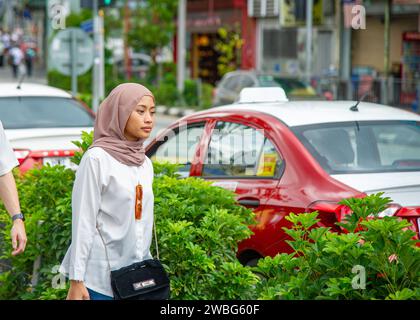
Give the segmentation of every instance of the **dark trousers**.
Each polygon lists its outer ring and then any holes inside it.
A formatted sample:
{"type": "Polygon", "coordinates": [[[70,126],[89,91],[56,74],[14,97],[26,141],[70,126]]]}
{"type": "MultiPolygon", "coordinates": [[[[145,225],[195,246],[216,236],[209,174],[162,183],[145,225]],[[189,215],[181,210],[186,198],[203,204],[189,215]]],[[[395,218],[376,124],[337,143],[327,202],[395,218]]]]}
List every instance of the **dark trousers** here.
{"type": "Polygon", "coordinates": [[[33,67],[32,59],[26,59],[26,69],[28,77],[31,77],[32,75],[32,65],[33,67]]]}
{"type": "Polygon", "coordinates": [[[12,64],[12,70],[14,79],[15,78],[17,78],[18,70],[18,65],[12,64]]]}

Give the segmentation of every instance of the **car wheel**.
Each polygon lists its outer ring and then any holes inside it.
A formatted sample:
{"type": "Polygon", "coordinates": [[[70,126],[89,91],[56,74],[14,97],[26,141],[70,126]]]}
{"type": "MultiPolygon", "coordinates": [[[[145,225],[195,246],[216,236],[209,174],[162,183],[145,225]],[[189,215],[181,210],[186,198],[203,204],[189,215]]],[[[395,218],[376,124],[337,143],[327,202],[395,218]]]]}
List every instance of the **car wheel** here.
{"type": "Polygon", "coordinates": [[[260,258],[256,258],[252,259],[246,262],[245,265],[245,266],[252,267],[256,267],[260,258]]]}

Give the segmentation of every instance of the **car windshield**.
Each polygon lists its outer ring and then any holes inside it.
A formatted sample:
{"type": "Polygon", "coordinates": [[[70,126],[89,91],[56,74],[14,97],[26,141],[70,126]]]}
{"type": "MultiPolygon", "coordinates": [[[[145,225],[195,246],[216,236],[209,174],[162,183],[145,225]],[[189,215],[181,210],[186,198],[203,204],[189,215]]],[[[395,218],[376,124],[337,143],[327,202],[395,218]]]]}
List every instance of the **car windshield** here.
{"type": "Polygon", "coordinates": [[[280,85],[279,83],[275,81],[274,77],[270,75],[260,75],[256,77],[258,77],[259,85],[262,87],[280,87],[280,85]]]}
{"type": "Polygon", "coordinates": [[[351,122],[310,125],[294,127],[293,131],[313,156],[328,173],[333,174],[367,173],[388,172],[420,171],[420,122],[412,121],[370,121],[368,122],[351,122]]]}
{"type": "Polygon", "coordinates": [[[315,95],[316,93],[314,89],[312,87],[297,79],[293,79],[279,78],[277,77],[273,79],[279,84],[280,84],[287,94],[294,95],[315,95]]]}
{"type": "Polygon", "coordinates": [[[85,110],[81,104],[74,100],[69,98],[53,97],[2,97],[0,100],[0,118],[5,129],[43,128],[68,127],[92,127],[94,123],[93,117],[85,110]]]}

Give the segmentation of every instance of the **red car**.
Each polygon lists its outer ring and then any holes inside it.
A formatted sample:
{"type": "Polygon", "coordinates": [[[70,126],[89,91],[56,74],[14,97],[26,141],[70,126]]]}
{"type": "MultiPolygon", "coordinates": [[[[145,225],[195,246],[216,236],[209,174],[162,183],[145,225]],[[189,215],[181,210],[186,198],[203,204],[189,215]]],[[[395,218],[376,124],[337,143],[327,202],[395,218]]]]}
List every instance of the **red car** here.
{"type": "Polygon", "coordinates": [[[238,103],[228,106],[214,108],[183,117],[159,134],[147,147],[146,152],[151,159],[183,164],[180,173],[183,177],[194,176],[213,181],[217,185],[234,191],[240,204],[254,209],[259,222],[257,226],[252,228],[254,235],[239,244],[238,257],[243,264],[253,265],[260,257],[275,255],[280,252],[292,252],[286,241],[286,235],[281,227],[291,226],[285,218],[290,212],[299,213],[319,210],[322,225],[338,228],[333,224],[341,218],[343,207],[337,203],[344,198],[359,197],[382,191],[395,202],[381,214],[401,216],[412,222],[412,230],[419,236],[420,212],[420,115],[377,104],[361,103],[355,108],[351,108],[356,102],[297,101],[293,102],[238,103]]]}

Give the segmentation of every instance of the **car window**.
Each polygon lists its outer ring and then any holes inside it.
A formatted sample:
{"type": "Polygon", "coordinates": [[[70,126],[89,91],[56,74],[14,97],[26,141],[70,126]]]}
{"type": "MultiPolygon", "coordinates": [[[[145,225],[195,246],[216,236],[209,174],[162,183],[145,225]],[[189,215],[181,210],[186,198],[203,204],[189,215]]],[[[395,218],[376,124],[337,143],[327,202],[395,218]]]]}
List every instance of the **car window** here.
{"type": "Polygon", "coordinates": [[[179,164],[183,165],[179,170],[179,174],[184,177],[189,176],[191,166],[197,146],[199,143],[204,130],[205,125],[204,123],[200,123],[181,128],[172,134],[168,135],[168,139],[152,151],[150,156],[149,156],[152,161],[167,162],[174,164],[179,164]]]}
{"type": "Polygon", "coordinates": [[[203,165],[202,176],[211,177],[211,176],[234,177],[278,177],[282,168],[283,162],[279,154],[270,140],[266,138],[261,131],[241,124],[228,122],[218,122],[212,134],[205,160],[203,165]]]}
{"type": "Polygon", "coordinates": [[[269,75],[259,75],[258,78],[259,86],[262,87],[281,87],[281,85],[277,82],[275,80],[273,76],[269,75]]]}
{"type": "Polygon", "coordinates": [[[224,85],[225,89],[229,90],[230,91],[234,91],[236,92],[240,83],[239,84],[240,78],[240,77],[235,75],[226,79],[226,81],[224,85]]]}
{"type": "Polygon", "coordinates": [[[248,87],[253,87],[254,85],[254,81],[252,77],[248,76],[243,76],[241,80],[241,86],[240,84],[241,89],[248,87]]]}
{"type": "Polygon", "coordinates": [[[413,121],[376,121],[374,122],[354,122],[335,124],[323,124],[292,128],[298,137],[323,167],[327,172],[344,174],[349,173],[378,172],[420,171],[420,124],[413,121]]]}
{"type": "Polygon", "coordinates": [[[284,89],[286,93],[291,95],[308,94],[315,95],[316,93],[314,89],[309,85],[300,80],[296,79],[280,78],[277,77],[273,79],[284,89]]]}
{"type": "Polygon", "coordinates": [[[94,118],[84,108],[80,103],[75,100],[69,98],[51,97],[4,97],[0,99],[0,119],[6,129],[41,128],[72,127],[92,127],[94,123],[94,118]]]}
{"type": "Polygon", "coordinates": [[[406,125],[392,125],[388,126],[381,126],[373,127],[372,130],[377,144],[381,166],[396,166],[406,164],[407,166],[410,161],[417,162],[417,167],[420,167],[420,126],[406,125]]]}

